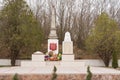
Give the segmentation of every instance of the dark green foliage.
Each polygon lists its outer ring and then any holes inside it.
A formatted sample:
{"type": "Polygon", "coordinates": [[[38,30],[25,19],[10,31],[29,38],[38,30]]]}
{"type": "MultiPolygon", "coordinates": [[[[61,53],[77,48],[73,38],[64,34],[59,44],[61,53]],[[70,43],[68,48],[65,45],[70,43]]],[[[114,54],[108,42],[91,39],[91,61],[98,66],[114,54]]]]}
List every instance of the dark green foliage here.
{"type": "MultiPolygon", "coordinates": [[[[119,51],[120,47],[119,49],[118,48],[118,44],[116,44],[116,41],[119,42],[118,40],[120,39],[116,38],[116,33],[119,29],[118,28],[117,22],[116,24],[115,20],[111,19],[106,13],[101,13],[95,21],[95,25],[90,34],[87,40],[86,41],[86,45],[88,50],[92,51],[92,53],[97,53],[99,56],[103,61],[106,67],[110,66],[109,65],[109,63],[112,57],[113,52],[117,50],[115,49],[118,49],[119,51]]],[[[117,34],[118,36],[118,33],[117,34]]]]}
{"type": "Polygon", "coordinates": [[[7,51],[9,54],[11,61],[11,65],[14,66],[15,66],[15,62],[18,57],[19,57],[20,53],[24,53],[22,54],[29,53],[33,53],[35,51],[39,50],[41,47],[42,41],[43,39],[42,30],[39,23],[38,22],[34,16],[32,12],[25,1],[23,0],[4,0],[5,4],[2,10],[1,9],[0,18],[0,46],[1,44],[0,48],[3,50],[6,50],[7,48],[7,51]]]}
{"type": "Polygon", "coordinates": [[[118,68],[118,60],[117,55],[118,54],[114,53],[112,55],[112,67],[114,68],[118,68]]]}
{"type": "Polygon", "coordinates": [[[20,80],[18,78],[18,74],[16,74],[14,75],[12,80],[20,80]]]}
{"type": "Polygon", "coordinates": [[[56,66],[54,66],[52,77],[52,79],[50,80],[56,80],[57,76],[56,72],[57,70],[56,66]]]}
{"type": "Polygon", "coordinates": [[[87,75],[86,80],[91,80],[92,78],[92,74],[90,70],[90,67],[88,65],[87,70],[87,75]]]}

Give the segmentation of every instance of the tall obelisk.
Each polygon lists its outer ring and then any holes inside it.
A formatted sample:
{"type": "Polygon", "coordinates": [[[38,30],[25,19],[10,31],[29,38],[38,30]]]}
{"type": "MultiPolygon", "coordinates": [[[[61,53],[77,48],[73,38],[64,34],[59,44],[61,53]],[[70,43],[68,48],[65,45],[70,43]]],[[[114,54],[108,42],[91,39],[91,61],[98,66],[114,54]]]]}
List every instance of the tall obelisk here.
{"type": "Polygon", "coordinates": [[[55,19],[56,21],[55,17],[56,19],[55,14],[55,9],[53,5],[52,8],[52,13],[51,22],[51,26],[50,30],[49,39],[54,39],[52,38],[57,39],[58,38],[56,32],[56,28],[55,19]]]}
{"type": "Polygon", "coordinates": [[[55,17],[56,19],[55,14],[55,8],[56,7],[52,6],[52,10],[51,21],[50,33],[48,39],[49,37],[48,42],[48,52],[52,51],[56,54],[58,54],[58,39],[56,31],[56,26],[55,21],[56,23],[55,19],[56,21],[55,17]]]}

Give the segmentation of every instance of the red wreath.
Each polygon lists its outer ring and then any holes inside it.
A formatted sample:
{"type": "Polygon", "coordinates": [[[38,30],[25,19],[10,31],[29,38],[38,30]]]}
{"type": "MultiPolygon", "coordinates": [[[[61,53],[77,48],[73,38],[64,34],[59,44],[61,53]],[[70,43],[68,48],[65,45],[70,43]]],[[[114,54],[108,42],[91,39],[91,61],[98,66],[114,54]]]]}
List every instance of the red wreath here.
{"type": "Polygon", "coordinates": [[[50,43],[50,50],[52,50],[53,51],[57,49],[57,44],[55,43],[50,43]]]}

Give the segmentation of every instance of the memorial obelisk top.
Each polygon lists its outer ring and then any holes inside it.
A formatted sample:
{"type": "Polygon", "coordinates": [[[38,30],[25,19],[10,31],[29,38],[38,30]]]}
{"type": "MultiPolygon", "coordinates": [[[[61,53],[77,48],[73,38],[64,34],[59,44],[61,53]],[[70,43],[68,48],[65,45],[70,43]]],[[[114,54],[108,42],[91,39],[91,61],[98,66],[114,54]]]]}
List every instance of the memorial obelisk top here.
{"type": "Polygon", "coordinates": [[[56,7],[52,6],[52,13],[51,22],[50,33],[48,38],[51,39],[57,39],[58,38],[56,32],[56,26],[55,21],[56,23],[55,18],[56,18],[55,15],[55,8],[56,7]]]}

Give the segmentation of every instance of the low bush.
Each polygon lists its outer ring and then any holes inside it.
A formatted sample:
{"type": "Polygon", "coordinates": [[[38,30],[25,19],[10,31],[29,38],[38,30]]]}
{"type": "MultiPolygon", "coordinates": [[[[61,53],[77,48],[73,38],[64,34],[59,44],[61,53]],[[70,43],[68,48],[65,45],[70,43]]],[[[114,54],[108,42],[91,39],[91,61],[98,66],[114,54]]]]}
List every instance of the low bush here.
{"type": "Polygon", "coordinates": [[[52,77],[52,79],[50,80],[56,80],[57,78],[57,72],[56,74],[57,69],[55,65],[54,67],[52,77]]]}
{"type": "Polygon", "coordinates": [[[14,75],[12,80],[20,80],[18,78],[18,74],[16,74],[14,75]]]}
{"type": "Polygon", "coordinates": [[[92,78],[92,74],[90,70],[90,67],[88,65],[87,70],[87,75],[86,80],[91,80],[92,78]]]}

